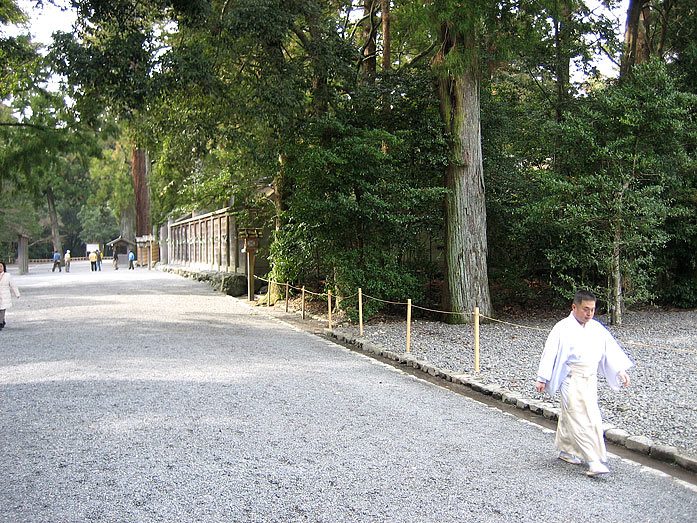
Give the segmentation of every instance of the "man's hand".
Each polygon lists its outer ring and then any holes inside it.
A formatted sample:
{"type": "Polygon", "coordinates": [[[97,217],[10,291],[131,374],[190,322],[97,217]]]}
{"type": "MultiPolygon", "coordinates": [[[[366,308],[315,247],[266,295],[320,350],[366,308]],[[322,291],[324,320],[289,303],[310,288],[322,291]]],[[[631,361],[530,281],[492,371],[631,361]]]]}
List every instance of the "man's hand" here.
{"type": "Polygon", "coordinates": [[[546,387],[546,383],[541,381],[536,381],[535,384],[535,390],[540,393],[544,392],[546,387]]]}
{"type": "Polygon", "coordinates": [[[618,378],[623,387],[628,387],[630,384],[630,378],[628,374],[624,371],[620,371],[618,374],[618,378]]]}

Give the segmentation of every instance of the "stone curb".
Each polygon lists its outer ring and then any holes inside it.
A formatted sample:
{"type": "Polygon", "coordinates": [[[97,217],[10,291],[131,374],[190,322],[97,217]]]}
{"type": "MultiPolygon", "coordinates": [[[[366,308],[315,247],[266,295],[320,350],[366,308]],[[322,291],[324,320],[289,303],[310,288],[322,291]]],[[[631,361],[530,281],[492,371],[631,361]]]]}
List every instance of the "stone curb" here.
{"type": "Polygon", "coordinates": [[[157,270],[202,282],[209,283],[213,289],[233,297],[241,297],[247,295],[247,278],[242,274],[231,272],[224,272],[212,270],[201,270],[192,268],[169,265],[158,263],[153,267],[157,270]]]}
{"type": "MultiPolygon", "coordinates": [[[[410,354],[393,352],[383,348],[363,338],[354,338],[341,333],[336,333],[332,330],[324,329],[325,334],[337,340],[354,346],[368,353],[378,355],[421,371],[437,378],[468,387],[477,392],[490,396],[504,403],[512,405],[522,410],[527,410],[551,420],[557,420],[559,415],[559,409],[551,403],[540,400],[526,398],[522,395],[494,384],[485,384],[477,380],[473,375],[465,373],[457,373],[435,367],[428,363],[420,361],[410,354]]],[[[606,439],[629,450],[643,454],[667,463],[676,465],[692,472],[697,472],[697,457],[690,456],[683,453],[675,447],[654,442],[650,438],[640,435],[632,435],[625,431],[608,424],[604,424],[603,428],[606,439]]]]}

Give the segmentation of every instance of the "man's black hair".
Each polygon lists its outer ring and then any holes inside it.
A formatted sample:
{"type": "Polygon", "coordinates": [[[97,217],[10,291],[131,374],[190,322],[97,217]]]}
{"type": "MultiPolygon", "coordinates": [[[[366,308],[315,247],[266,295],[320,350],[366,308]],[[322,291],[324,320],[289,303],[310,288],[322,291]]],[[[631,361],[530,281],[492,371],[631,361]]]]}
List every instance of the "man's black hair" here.
{"type": "Polygon", "coordinates": [[[597,300],[596,296],[591,292],[587,290],[579,290],[574,294],[573,304],[580,305],[584,301],[591,301],[596,302],[597,300]]]}

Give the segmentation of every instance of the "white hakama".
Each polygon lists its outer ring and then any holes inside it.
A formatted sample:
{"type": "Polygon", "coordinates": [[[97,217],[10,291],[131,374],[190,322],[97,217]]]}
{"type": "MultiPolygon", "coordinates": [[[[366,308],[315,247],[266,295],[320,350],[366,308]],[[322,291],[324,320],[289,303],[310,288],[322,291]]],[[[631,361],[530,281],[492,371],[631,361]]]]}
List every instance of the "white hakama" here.
{"type": "Polygon", "coordinates": [[[569,365],[570,372],[562,384],[561,389],[562,400],[555,441],[555,445],[558,450],[583,458],[586,462],[607,461],[607,453],[604,440],[601,415],[597,400],[597,364],[587,364],[577,363],[569,365]]]}

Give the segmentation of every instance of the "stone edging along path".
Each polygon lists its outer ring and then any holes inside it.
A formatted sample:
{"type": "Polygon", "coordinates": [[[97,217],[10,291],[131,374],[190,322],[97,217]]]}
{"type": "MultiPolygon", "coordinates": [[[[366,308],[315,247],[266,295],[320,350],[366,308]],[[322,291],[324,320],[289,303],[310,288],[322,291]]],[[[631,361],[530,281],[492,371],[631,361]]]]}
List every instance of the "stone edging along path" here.
{"type": "MultiPolygon", "coordinates": [[[[474,391],[491,397],[502,402],[523,410],[528,410],[550,420],[557,421],[559,414],[559,409],[548,402],[525,398],[520,394],[495,385],[488,385],[477,381],[475,376],[471,374],[458,374],[442,369],[421,361],[409,354],[390,351],[364,339],[351,337],[325,328],[325,334],[341,342],[352,345],[366,353],[385,358],[398,363],[403,364],[437,378],[470,388],[474,391]]],[[[676,465],[692,472],[697,472],[697,458],[684,454],[677,448],[673,446],[654,443],[650,438],[640,435],[631,435],[626,431],[609,424],[604,424],[603,428],[605,437],[608,441],[657,460],[676,465]]],[[[326,321],[322,317],[315,320],[326,321]]]]}

